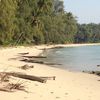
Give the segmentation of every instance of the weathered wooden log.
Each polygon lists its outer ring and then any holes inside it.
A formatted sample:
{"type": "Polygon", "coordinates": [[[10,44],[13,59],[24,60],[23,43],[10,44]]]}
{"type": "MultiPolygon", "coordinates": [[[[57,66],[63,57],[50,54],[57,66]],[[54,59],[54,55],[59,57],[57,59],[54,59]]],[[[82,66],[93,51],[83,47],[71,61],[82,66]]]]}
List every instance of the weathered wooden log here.
{"type": "Polygon", "coordinates": [[[21,78],[30,80],[35,81],[41,82],[42,83],[46,83],[46,80],[36,76],[23,74],[17,73],[12,73],[12,76],[21,78]]]}
{"type": "Polygon", "coordinates": [[[12,76],[25,79],[33,81],[37,81],[42,83],[46,83],[46,79],[43,79],[39,77],[31,75],[23,74],[24,73],[19,73],[15,72],[17,73],[13,72],[3,72],[1,73],[5,73],[12,76]]]}
{"type": "Polygon", "coordinates": [[[29,62],[30,63],[35,63],[44,64],[44,62],[42,61],[33,60],[29,59],[23,59],[19,61],[21,61],[29,62]]]}
{"type": "Polygon", "coordinates": [[[56,78],[56,76],[52,76],[48,77],[49,76],[45,77],[40,76],[40,78],[48,80],[55,80],[56,78]]]}
{"type": "Polygon", "coordinates": [[[24,59],[19,61],[23,61],[31,63],[36,63],[48,65],[63,65],[61,64],[55,63],[51,63],[42,61],[29,59],[24,59]]]}
{"type": "Polygon", "coordinates": [[[32,58],[48,58],[45,56],[23,56],[21,57],[32,58]]]}
{"type": "Polygon", "coordinates": [[[26,55],[30,53],[28,52],[24,53],[17,53],[21,55],[26,55]]]}

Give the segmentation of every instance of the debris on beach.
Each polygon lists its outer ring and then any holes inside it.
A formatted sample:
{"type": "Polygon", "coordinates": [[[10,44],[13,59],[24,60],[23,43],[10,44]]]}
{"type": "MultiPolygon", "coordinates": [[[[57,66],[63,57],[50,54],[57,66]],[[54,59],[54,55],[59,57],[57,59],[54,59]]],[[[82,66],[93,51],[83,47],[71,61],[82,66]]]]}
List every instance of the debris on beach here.
{"type": "Polygon", "coordinates": [[[55,80],[56,77],[54,76],[39,76],[29,75],[19,72],[0,72],[0,74],[6,74],[4,75],[8,74],[6,75],[16,77],[20,78],[33,81],[37,81],[42,83],[46,83],[47,80],[52,80],[50,79],[55,80]]]}
{"type": "Polygon", "coordinates": [[[11,77],[11,75],[5,72],[1,72],[0,75],[0,91],[9,92],[14,92],[16,90],[26,91],[25,88],[26,87],[22,84],[25,82],[19,83],[21,82],[16,82],[15,84],[15,82],[17,79],[16,80],[12,82],[11,77]]]}
{"type": "Polygon", "coordinates": [[[100,76],[100,71],[83,71],[83,72],[91,74],[94,74],[100,76]]]}
{"type": "Polygon", "coordinates": [[[0,91],[9,92],[15,92],[17,90],[28,92],[25,90],[25,86],[24,86],[22,81],[22,83],[20,82],[12,83],[14,82],[8,82],[6,83],[1,83],[0,86],[0,91]]]}
{"type": "Polygon", "coordinates": [[[30,53],[28,52],[24,52],[26,53],[17,53],[21,55],[26,55],[30,53]]]}
{"type": "Polygon", "coordinates": [[[45,56],[23,56],[21,57],[30,58],[48,58],[45,56]]]}
{"type": "Polygon", "coordinates": [[[56,76],[51,76],[47,77],[49,76],[43,77],[41,76],[40,78],[48,80],[56,80],[56,76]]]}
{"type": "Polygon", "coordinates": [[[46,62],[38,60],[28,59],[23,59],[19,61],[22,61],[30,63],[35,63],[48,65],[61,65],[63,64],[54,63],[46,62]]]}
{"type": "Polygon", "coordinates": [[[90,74],[94,74],[100,76],[100,71],[94,71],[90,72],[90,74]]]}
{"type": "Polygon", "coordinates": [[[8,83],[4,88],[9,90],[10,91],[18,90],[25,91],[25,85],[24,87],[23,83],[8,83]]]}
{"type": "Polygon", "coordinates": [[[8,82],[10,77],[7,73],[0,73],[0,80],[1,84],[3,82],[8,82]]]}
{"type": "Polygon", "coordinates": [[[15,90],[19,90],[27,92],[25,89],[25,87],[23,83],[25,82],[23,82],[17,81],[20,79],[25,79],[22,81],[26,80],[35,81],[43,83],[46,83],[48,79],[49,80],[54,80],[57,78],[54,76],[37,76],[24,74],[20,72],[0,72],[0,91],[9,92],[14,92],[15,90]],[[11,76],[12,77],[16,80],[14,81],[10,80],[11,76]]]}
{"type": "Polygon", "coordinates": [[[97,67],[100,67],[100,65],[97,65],[97,67]]]}
{"type": "Polygon", "coordinates": [[[29,68],[34,68],[34,66],[32,65],[28,66],[30,65],[26,64],[25,65],[18,67],[24,70],[31,69],[29,68]]]}

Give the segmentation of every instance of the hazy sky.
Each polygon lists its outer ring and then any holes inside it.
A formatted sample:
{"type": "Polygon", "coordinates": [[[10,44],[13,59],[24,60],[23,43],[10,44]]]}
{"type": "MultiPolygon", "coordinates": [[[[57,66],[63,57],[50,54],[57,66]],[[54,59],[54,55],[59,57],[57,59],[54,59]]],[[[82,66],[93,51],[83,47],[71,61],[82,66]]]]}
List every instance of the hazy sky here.
{"type": "Polygon", "coordinates": [[[76,16],[79,17],[77,19],[79,23],[89,23],[93,22],[96,23],[100,23],[100,0],[64,0],[65,9],[67,12],[70,11],[76,16]]]}

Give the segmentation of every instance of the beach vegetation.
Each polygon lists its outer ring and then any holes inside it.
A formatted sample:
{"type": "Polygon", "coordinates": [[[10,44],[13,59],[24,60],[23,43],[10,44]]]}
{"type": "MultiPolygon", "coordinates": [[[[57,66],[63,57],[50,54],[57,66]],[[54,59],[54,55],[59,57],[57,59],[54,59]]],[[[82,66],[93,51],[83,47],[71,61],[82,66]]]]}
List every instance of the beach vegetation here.
{"type": "Polygon", "coordinates": [[[14,45],[35,44],[58,44],[75,43],[79,43],[96,42],[100,42],[100,24],[78,24],[75,16],[70,12],[65,11],[64,9],[64,5],[63,1],[57,0],[1,0],[0,3],[0,45],[14,45]]]}

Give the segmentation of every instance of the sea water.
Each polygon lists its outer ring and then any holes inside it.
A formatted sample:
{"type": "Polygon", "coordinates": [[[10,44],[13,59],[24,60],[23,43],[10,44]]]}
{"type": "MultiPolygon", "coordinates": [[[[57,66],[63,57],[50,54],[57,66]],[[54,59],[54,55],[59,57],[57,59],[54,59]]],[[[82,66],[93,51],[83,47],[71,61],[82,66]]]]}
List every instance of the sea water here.
{"type": "Polygon", "coordinates": [[[51,49],[46,51],[45,54],[47,57],[48,58],[44,59],[46,62],[50,62],[60,64],[62,65],[53,66],[53,67],[57,67],[62,68],[67,70],[76,71],[100,71],[100,47],[99,45],[94,45],[96,46],[86,46],[72,47],[68,47],[57,49],[51,49]]]}

